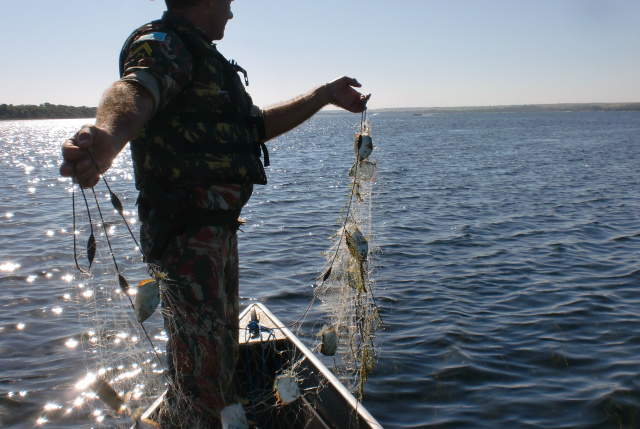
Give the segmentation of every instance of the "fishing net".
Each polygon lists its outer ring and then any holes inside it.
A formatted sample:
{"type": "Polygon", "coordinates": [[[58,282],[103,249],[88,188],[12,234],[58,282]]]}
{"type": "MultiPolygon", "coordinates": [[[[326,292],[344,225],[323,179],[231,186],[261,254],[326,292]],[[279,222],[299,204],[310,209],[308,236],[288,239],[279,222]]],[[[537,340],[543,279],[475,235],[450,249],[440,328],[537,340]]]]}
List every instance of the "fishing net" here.
{"type": "Polygon", "coordinates": [[[376,343],[376,334],[382,325],[375,296],[375,285],[371,275],[373,271],[378,250],[375,243],[372,225],[372,199],[377,162],[369,158],[373,148],[371,123],[364,115],[354,142],[355,162],[348,173],[351,178],[350,193],[336,233],[332,238],[332,247],[326,252],[327,266],[322,277],[318,279],[314,296],[321,301],[321,312],[326,316],[318,334],[319,342],[315,348],[324,355],[333,357],[329,363],[332,370],[347,387],[361,399],[367,378],[372,371],[379,353],[376,343]]]}
{"type": "MultiPolygon", "coordinates": [[[[80,270],[68,275],[69,291],[64,296],[65,301],[75,304],[80,333],[67,341],[70,357],[74,359],[81,353],[85,368],[82,376],[57,396],[59,400],[48,403],[37,423],[43,425],[49,422],[61,423],[67,421],[69,425],[89,420],[98,427],[129,427],[151,400],[162,393],[166,382],[163,378],[166,336],[160,312],[156,312],[142,325],[137,321],[133,307],[138,289],[137,284],[149,276],[141,258],[137,243],[132,237],[130,226],[136,223],[137,215],[135,211],[124,210],[113,192],[102,184],[91,190],[84,190],[84,199],[78,187],[69,186],[75,205],[73,238],[75,242],[77,262],[80,270]]],[[[111,181],[118,183],[117,179],[124,178],[124,185],[131,186],[131,176],[114,162],[111,181]]]]}
{"type": "MultiPolygon", "coordinates": [[[[68,343],[71,353],[82,353],[86,368],[83,375],[63,396],[64,400],[48,403],[37,423],[90,420],[95,427],[154,427],[158,414],[142,415],[147,408],[165,394],[171,382],[166,375],[168,364],[165,351],[168,338],[163,319],[163,305],[158,306],[158,299],[172,279],[143,261],[132,227],[136,223],[137,212],[124,210],[116,194],[126,194],[132,185],[124,167],[130,160],[125,158],[114,164],[109,175],[113,190],[106,181],[92,190],[73,189],[75,210],[74,227],[75,246],[79,272],[68,279],[71,288],[65,299],[76,304],[82,333],[68,343]]],[[[324,316],[311,336],[303,330],[307,312],[291,328],[350,391],[362,397],[364,385],[377,359],[376,333],[381,325],[375,294],[375,282],[371,280],[377,253],[372,230],[372,194],[377,163],[369,158],[373,147],[370,121],[363,115],[354,144],[355,163],[348,173],[351,180],[347,193],[347,201],[331,246],[326,252],[327,262],[323,275],[318,279],[310,308],[315,305],[324,316]]],[[[235,392],[236,405],[224,412],[241,416],[237,404],[245,411],[251,425],[265,429],[279,427],[305,428],[313,418],[307,399],[319,394],[329,383],[326,377],[321,377],[308,366],[298,347],[282,341],[273,341],[279,335],[278,330],[246,322],[240,325],[240,353],[235,392]]],[[[162,403],[171,405],[169,412],[179,420],[174,421],[177,427],[208,427],[209,423],[200,421],[190,412],[190,397],[178,389],[170,389],[174,396],[162,403]]],[[[355,425],[357,416],[349,417],[355,425]]],[[[163,412],[163,405],[155,409],[163,412]]]]}

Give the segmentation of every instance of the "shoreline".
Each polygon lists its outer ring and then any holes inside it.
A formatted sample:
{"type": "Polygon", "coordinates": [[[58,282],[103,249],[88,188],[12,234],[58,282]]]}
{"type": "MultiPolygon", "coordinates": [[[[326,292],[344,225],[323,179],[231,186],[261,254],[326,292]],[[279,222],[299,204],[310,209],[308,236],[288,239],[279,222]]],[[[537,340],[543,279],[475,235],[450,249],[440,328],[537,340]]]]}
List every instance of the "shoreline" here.
{"type": "MultiPolygon", "coordinates": [[[[432,107],[383,108],[368,109],[368,114],[381,113],[391,113],[412,114],[417,116],[434,114],[451,113],[538,113],[565,112],[603,112],[626,111],[640,111],[640,102],[627,102],[623,103],[569,103],[547,104],[507,105],[483,106],[432,107]]],[[[343,112],[340,110],[324,110],[320,113],[329,114],[333,114],[343,112]]]]}
{"type": "MultiPolygon", "coordinates": [[[[640,102],[625,102],[623,103],[568,103],[480,106],[434,107],[379,108],[369,109],[367,113],[388,113],[411,114],[417,116],[446,113],[539,113],[562,112],[603,112],[626,111],[640,111],[640,102]]],[[[0,110],[0,121],[11,120],[36,120],[59,119],[94,119],[94,116],[87,116],[87,113],[95,112],[96,108],[83,106],[79,107],[73,106],[54,106],[46,104],[41,106],[29,105],[1,105],[6,109],[12,110],[9,112],[0,110]],[[52,108],[57,109],[61,114],[51,113],[52,108]],[[73,115],[74,110],[79,113],[73,115]],[[10,114],[1,114],[6,112],[10,114]]],[[[322,109],[319,114],[341,114],[346,112],[340,109],[330,109],[322,109]]]]}

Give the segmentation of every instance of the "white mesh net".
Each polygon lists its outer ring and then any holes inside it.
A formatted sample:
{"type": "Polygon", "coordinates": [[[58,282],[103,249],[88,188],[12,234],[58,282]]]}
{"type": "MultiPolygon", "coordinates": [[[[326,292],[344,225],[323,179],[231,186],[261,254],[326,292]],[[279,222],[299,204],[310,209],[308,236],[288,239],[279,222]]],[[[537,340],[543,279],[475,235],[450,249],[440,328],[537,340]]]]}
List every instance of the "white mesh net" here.
{"type": "MultiPolygon", "coordinates": [[[[136,214],[125,210],[120,213],[112,207],[110,189],[102,194],[85,191],[89,212],[78,188],[75,188],[77,257],[80,268],[89,272],[76,275],[67,299],[76,302],[82,333],[76,341],[80,344],[75,350],[84,354],[86,373],[67,393],[65,403],[48,404],[39,422],[89,419],[94,427],[153,427],[157,417],[143,418],[142,414],[168,387],[166,353],[167,334],[164,327],[162,310],[156,310],[158,289],[162,294],[165,280],[161,272],[145,267],[138,246],[123,218],[135,223],[136,214]],[[138,293],[146,296],[133,308],[138,293]],[[91,258],[93,240],[95,236],[95,257],[91,258]],[[90,271],[88,259],[93,259],[90,271]]],[[[314,351],[348,389],[361,397],[366,379],[373,369],[378,353],[375,334],[381,325],[375,295],[375,283],[371,278],[377,253],[372,227],[372,194],[377,163],[369,159],[373,146],[370,121],[363,119],[358,129],[354,146],[356,161],[349,174],[352,180],[347,204],[331,247],[326,253],[327,263],[325,274],[318,280],[312,304],[320,303],[319,310],[326,316],[316,324],[318,333],[310,338],[302,330],[306,314],[292,328],[300,338],[307,337],[308,347],[314,351]]],[[[252,427],[307,427],[313,418],[309,404],[330,382],[314,371],[294,344],[279,341],[278,330],[260,327],[256,336],[241,324],[240,339],[241,345],[235,394],[252,427]]],[[[175,398],[184,416],[176,425],[186,427],[210,427],[206,422],[199,422],[188,416],[189,399],[187,395],[175,398]]],[[[228,412],[236,415],[237,408],[228,412]]]]}
{"type": "Polygon", "coordinates": [[[375,296],[375,284],[371,277],[377,253],[372,227],[372,194],[377,163],[368,159],[373,147],[372,143],[371,122],[363,120],[354,143],[354,153],[357,159],[349,174],[352,178],[350,195],[337,232],[333,238],[333,245],[327,253],[327,267],[325,273],[319,280],[314,295],[322,301],[322,310],[326,315],[327,323],[323,326],[319,336],[321,341],[317,349],[327,355],[335,355],[333,370],[351,391],[357,391],[359,397],[363,394],[364,384],[373,368],[378,355],[378,349],[375,344],[376,334],[381,324],[375,296]],[[332,345],[337,340],[338,346],[332,345]]]}

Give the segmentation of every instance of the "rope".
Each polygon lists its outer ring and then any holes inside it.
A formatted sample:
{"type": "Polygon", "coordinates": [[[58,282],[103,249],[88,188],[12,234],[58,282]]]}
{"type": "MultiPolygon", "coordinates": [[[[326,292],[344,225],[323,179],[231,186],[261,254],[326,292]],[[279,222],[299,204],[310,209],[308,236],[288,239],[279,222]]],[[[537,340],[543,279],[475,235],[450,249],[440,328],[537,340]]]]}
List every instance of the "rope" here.
{"type": "MultiPolygon", "coordinates": [[[[84,190],[80,187],[87,211],[91,233],[87,243],[87,255],[89,262],[89,266],[85,272],[79,265],[77,251],[77,243],[75,231],[76,231],[76,219],[75,196],[75,185],[72,188],[72,200],[73,222],[73,235],[74,239],[73,243],[74,249],[74,259],[77,269],[84,274],[88,274],[95,257],[96,246],[96,242],[93,229],[93,225],[87,199],[84,190]]],[[[77,178],[77,170],[75,162],[73,168],[73,176],[74,182],[77,178]]]]}
{"type": "MultiPolygon", "coordinates": [[[[135,312],[135,306],[129,292],[129,285],[127,281],[120,271],[115,255],[96,193],[93,187],[92,191],[103,229],[115,269],[118,274],[118,282],[121,289],[128,300],[133,311],[135,312]]],[[[111,189],[103,174],[102,179],[109,191],[112,204],[123,220],[131,236],[140,250],[141,248],[124,216],[123,208],[119,198],[111,189]]],[[[88,217],[91,227],[91,234],[88,243],[89,269],[95,254],[96,245],[91,218],[91,213],[85,193],[84,189],[80,188],[84,199],[88,217]]],[[[143,323],[138,321],[138,323],[152,349],[155,356],[164,372],[168,372],[151,337],[143,323]]],[[[79,270],[84,274],[89,274],[89,272],[81,269],[77,261],[77,255],[75,234],[76,226],[75,187],[74,185],[72,195],[74,234],[74,259],[79,270]]],[[[95,159],[90,152],[87,152],[96,169],[101,171],[95,159]]],[[[74,183],[77,179],[77,171],[74,163],[73,175],[74,183]]],[[[149,266],[154,275],[158,272],[150,264],[149,266]]],[[[168,377],[167,382],[174,387],[171,380],[168,377]]],[[[145,262],[144,254],[140,251],[145,262]]]]}

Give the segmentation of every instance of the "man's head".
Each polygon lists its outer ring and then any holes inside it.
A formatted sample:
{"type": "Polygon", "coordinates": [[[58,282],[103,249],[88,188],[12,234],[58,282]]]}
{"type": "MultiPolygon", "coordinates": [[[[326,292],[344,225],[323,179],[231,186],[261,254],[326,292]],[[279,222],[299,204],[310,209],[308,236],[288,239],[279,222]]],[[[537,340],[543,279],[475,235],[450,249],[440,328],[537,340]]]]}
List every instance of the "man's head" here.
{"type": "Polygon", "coordinates": [[[166,5],[168,10],[177,9],[181,9],[186,8],[191,6],[195,6],[202,2],[204,0],[165,0],[166,5]]]}
{"type": "Polygon", "coordinates": [[[212,40],[219,40],[223,38],[226,25],[228,20],[233,18],[230,5],[233,0],[165,0],[168,10],[178,13],[188,19],[195,25],[202,29],[212,40]]]}

